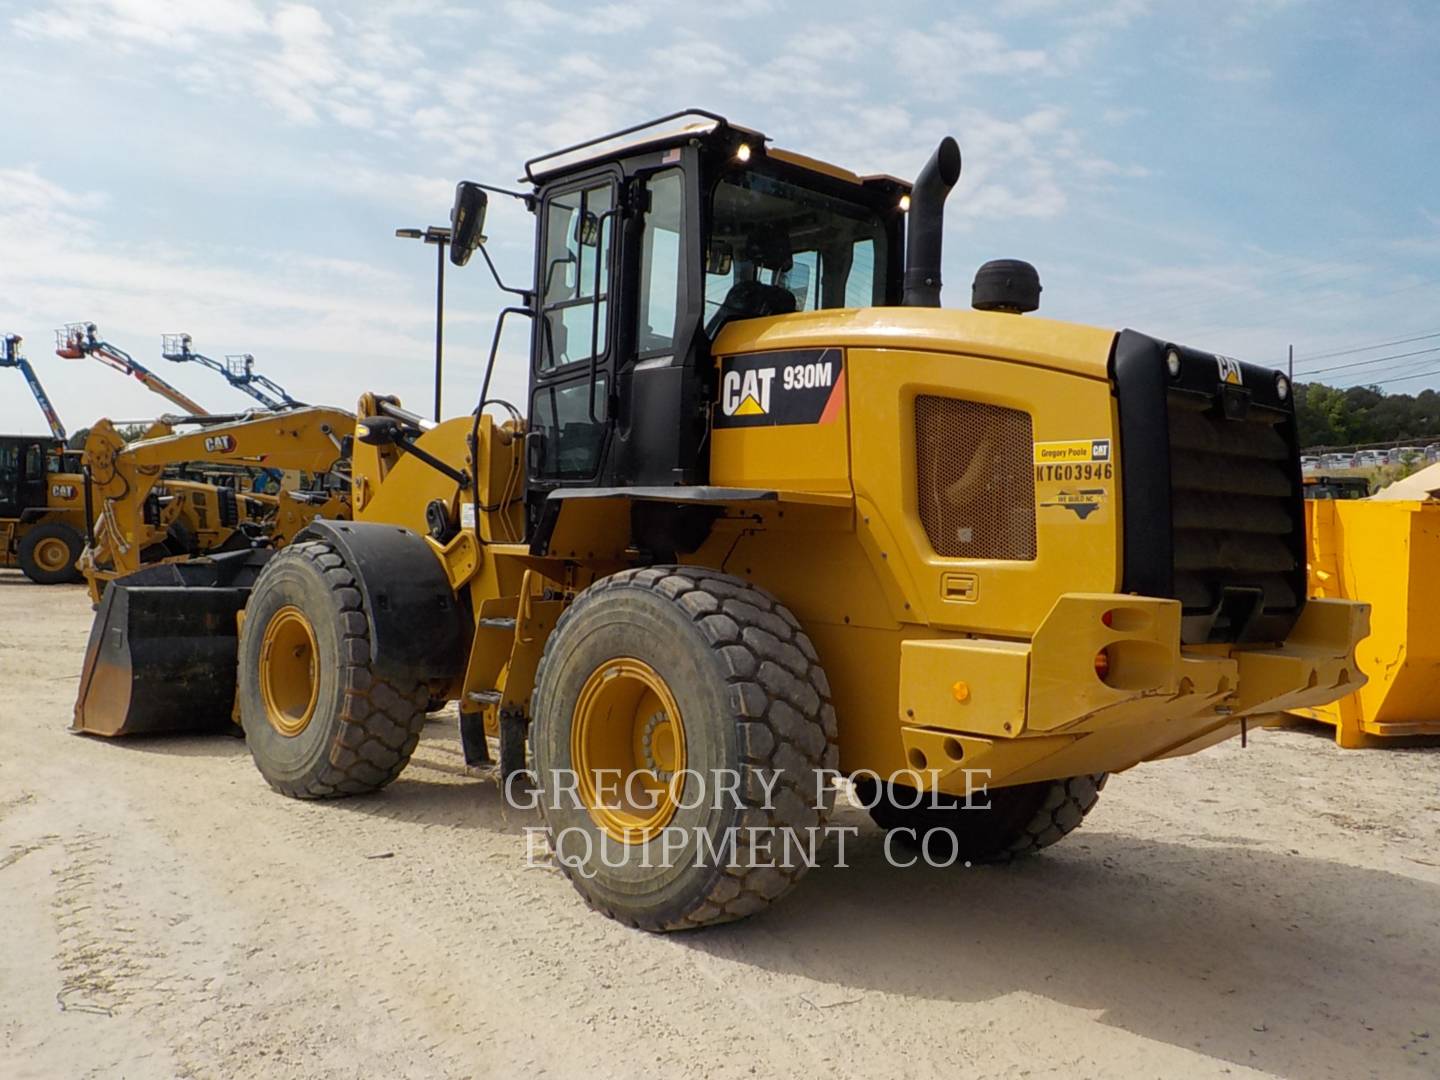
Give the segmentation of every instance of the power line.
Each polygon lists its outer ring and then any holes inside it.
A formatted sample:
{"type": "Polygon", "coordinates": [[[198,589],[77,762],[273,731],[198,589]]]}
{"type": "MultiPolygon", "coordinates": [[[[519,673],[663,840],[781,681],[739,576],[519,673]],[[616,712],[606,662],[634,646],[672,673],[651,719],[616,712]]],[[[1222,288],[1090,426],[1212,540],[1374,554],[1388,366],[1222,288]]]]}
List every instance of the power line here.
{"type": "Polygon", "coordinates": [[[1419,341],[1440,338],[1440,331],[1412,337],[1377,343],[1371,345],[1357,346],[1328,352],[1302,356],[1302,360],[1307,361],[1327,359],[1369,351],[1376,349],[1411,343],[1419,341]]]}
{"type": "Polygon", "coordinates": [[[1389,361],[1398,360],[1440,352],[1440,345],[1424,349],[1398,354],[1394,354],[1322,368],[1296,372],[1297,377],[1303,377],[1330,372],[1370,366],[1389,361]]]}
{"type": "Polygon", "coordinates": [[[1381,380],[1381,385],[1400,381],[1407,381],[1413,379],[1436,376],[1440,376],[1440,369],[1434,369],[1434,370],[1407,375],[1401,376],[1396,378],[1381,380]]]}

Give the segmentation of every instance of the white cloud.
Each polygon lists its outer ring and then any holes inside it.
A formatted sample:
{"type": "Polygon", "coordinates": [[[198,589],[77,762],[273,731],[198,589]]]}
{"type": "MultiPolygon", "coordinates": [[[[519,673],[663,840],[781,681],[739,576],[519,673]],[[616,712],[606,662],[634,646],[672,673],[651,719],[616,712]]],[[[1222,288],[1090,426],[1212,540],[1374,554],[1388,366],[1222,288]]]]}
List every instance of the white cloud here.
{"type": "Polygon", "coordinates": [[[205,0],[204,4],[190,0],[71,0],[16,18],[13,24],[21,34],[91,45],[103,42],[105,48],[127,50],[140,45],[157,45],[172,49],[192,50],[204,39],[212,37],[237,37],[262,31],[266,21],[252,0],[205,0]]]}
{"type": "MultiPolygon", "coordinates": [[[[133,416],[153,415],[157,401],[136,386],[89,366],[42,359],[43,329],[78,320],[95,320],[106,336],[147,364],[153,363],[160,330],[192,330],[210,355],[249,350],[262,360],[259,366],[301,399],[337,401],[337,379],[352,379],[358,367],[391,372],[388,382],[423,398],[425,372],[395,371],[394,357],[423,355],[434,312],[427,300],[406,300],[416,276],[409,268],[385,269],[351,259],[280,250],[227,251],[183,244],[122,245],[109,240],[95,215],[108,205],[104,194],[72,190],[30,169],[3,169],[0,178],[0,328],[20,330],[29,338],[31,356],[69,425],[75,428],[101,414],[133,416]],[[264,363],[264,356],[278,352],[308,359],[285,370],[264,363]]],[[[230,388],[189,372],[173,379],[169,370],[165,375],[210,408],[237,405],[230,388]]],[[[0,427],[36,431],[41,420],[24,399],[0,399],[6,415],[16,418],[0,427]]],[[[460,328],[490,321],[489,312],[460,309],[448,319],[460,328]]],[[[340,404],[354,386],[347,380],[340,404]]]]}

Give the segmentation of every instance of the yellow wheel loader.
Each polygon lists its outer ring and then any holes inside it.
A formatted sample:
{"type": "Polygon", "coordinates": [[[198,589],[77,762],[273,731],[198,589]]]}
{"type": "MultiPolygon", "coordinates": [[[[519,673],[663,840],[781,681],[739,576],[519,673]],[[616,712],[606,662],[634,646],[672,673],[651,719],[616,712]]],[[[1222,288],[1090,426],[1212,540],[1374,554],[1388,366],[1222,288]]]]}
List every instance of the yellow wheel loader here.
{"type": "MultiPolygon", "coordinates": [[[[972,311],[939,308],[942,205],[962,168],[955,140],[945,139],[913,185],[816,162],[710,113],[689,111],[530,160],[517,198],[537,219],[535,274],[500,318],[532,321],[527,409],[489,399],[491,362],[474,413],[426,429],[393,399],[368,393],[359,404],[353,460],[353,522],[315,521],[284,550],[219,556],[113,582],[106,599],[167,613],[140,635],[101,605],[75,713],[81,731],[225,721],[233,703],[258,768],[275,789],[301,799],[365,793],[393,781],[416,748],[428,698],[456,699],[466,759],[497,764],[510,795],[528,774],[557,861],[590,905],[632,926],[672,931],[757,913],[786,893],[811,864],[841,775],[882,826],[951,860],[1000,860],[1042,849],[1080,825],[1110,772],[1205,748],[1282,709],[1332,700],[1361,682],[1352,653],[1367,624],[1364,604],[1306,600],[1300,473],[1289,384],[1277,372],[1162,339],[1032,318],[1040,282],[1027,263],[986,263],[975,279],[972,311]]],[[[477,249],[491,188],[465,181],[456,189],[451,259],[462,266],[477,249]]]]}
{"type": "Polygon", "coordinates": [[[55,584],[78,581],[77,563],[85,533],[83,482],[76,454],[66,454],[67,432],[32,366],[21,351],[23,339],[17,334],[0,335],[0,368],[13,368],[21,372],[52,433],[49,439],[23,435],[0,435],[0,567],[18,566],[27,577],[39,584],[55,584]]]}
{"type": "Polygon", "coordinates": [[[256,413],[228,419],[210,418],[195,429],[177,433],[171,421],[160,420],[139,440],[128,443],[107,419],[98,421],[89,431],[82,456],[91,487],[93,521],[90,543],[78,562],[97,602],[108,580],[138,571],[145,564],[204,553],[251,549],[259,542],[281,547],[316,517],[349,517],[347,490],[303,490],[283,486],[274,494],[237,491],[234,487],[174,478],[176,469],[206,466],[277,470],[324,478],[346,457],[355,419],[348,411],[319,407],[300,407],[276,413],[256,413]]]}

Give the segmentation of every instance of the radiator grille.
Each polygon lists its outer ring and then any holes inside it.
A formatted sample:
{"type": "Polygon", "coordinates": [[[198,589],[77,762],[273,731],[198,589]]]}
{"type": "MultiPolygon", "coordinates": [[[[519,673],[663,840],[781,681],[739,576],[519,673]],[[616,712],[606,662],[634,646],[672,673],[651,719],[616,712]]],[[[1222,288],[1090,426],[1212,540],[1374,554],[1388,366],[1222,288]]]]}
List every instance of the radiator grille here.
{"type": "Polygon", "coordinates": [[[1175,595],[1188,611],[1214,611],[1225,587],[1261,589],[1264,609],[1294,610],[1298,603],[1293,581],[1297,566],[1292,541],[1295,528],[1290,446],[1278,427],[1285,415],[1266,409],[1250,409],[1243,420],[1226,420],[1206,397],[1171,390],[1168,402],[1175,595]]]}
{"type": "Polygon", "coordinates": [[[1011,560],[1031,560],[1037,557],[1032,424],[1030,415],[1024,411],[963,400],[926,395],[917,398],[915,408],[918,504],[922,524],[935,552],[944,557],[1011,560]]]}

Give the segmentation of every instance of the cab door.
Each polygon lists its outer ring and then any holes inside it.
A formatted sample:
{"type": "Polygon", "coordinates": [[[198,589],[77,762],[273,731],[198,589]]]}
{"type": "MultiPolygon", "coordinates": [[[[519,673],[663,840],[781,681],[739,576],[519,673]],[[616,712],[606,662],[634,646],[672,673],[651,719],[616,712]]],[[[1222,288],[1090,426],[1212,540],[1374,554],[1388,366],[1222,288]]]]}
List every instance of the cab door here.
{"type": "Polygon", "coordinates": [[[594,483],[603,459],[610,426],[610,401],[615,369],[614,297],[620,176],[617,170],[608,170],[546,191],[541,202],[536,290],[538,317],[532,338],[531,421],[533,433],[529,441],[530,490],[545,493],[556,487],[594,483]]]}

